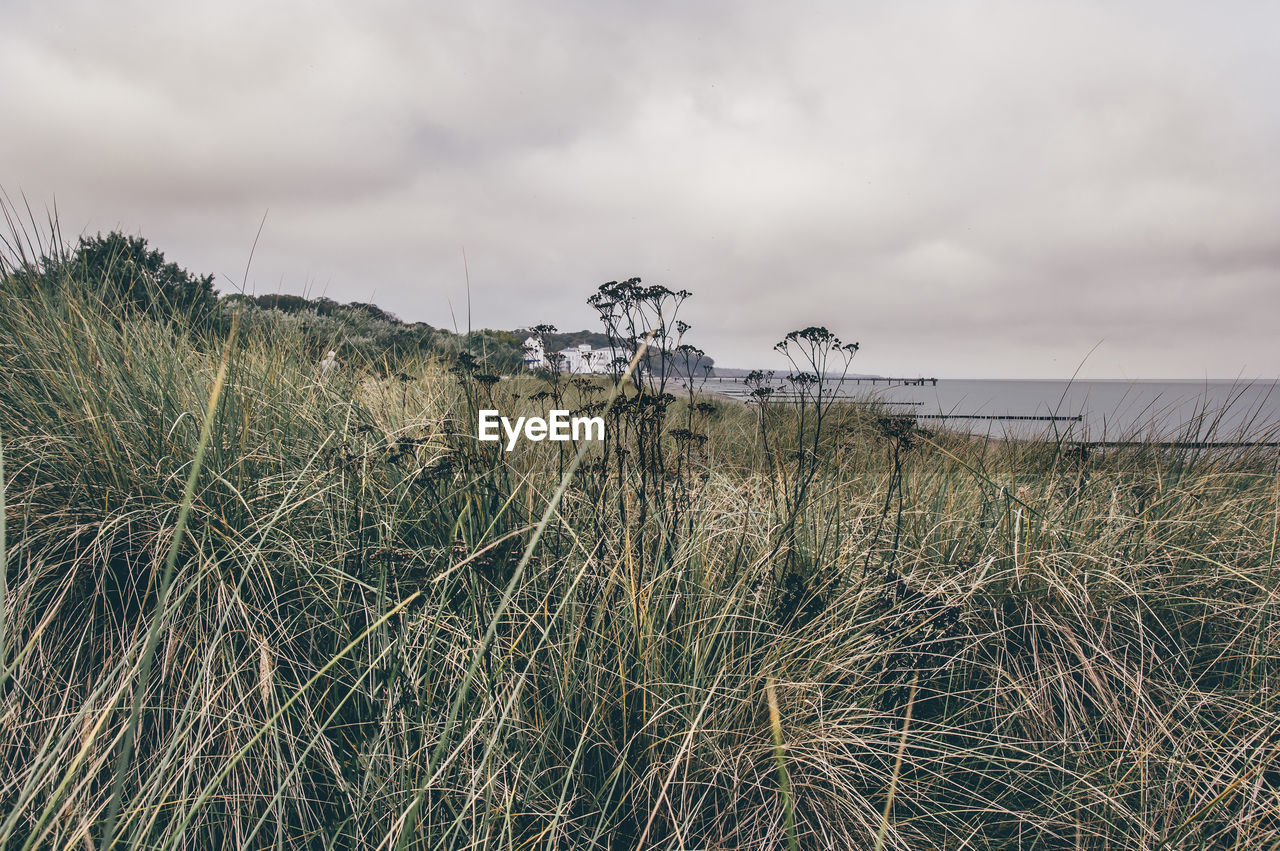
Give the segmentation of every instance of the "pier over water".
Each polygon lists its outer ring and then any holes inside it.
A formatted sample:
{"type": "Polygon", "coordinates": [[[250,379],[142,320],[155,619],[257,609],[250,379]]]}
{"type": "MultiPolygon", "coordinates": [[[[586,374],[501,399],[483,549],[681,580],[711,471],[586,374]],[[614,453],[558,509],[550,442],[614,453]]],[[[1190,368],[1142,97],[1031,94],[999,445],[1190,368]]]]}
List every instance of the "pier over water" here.
{"type": "MultiPolygon", "coordinates": [[[[1171,441],[1182,444],[1240,443],[1258,446],[1280,441],[1280,383],[1272,378],[1252,381],[1220,380],[1194,380],[940,379],[928,377],[847,376],[842,379],[832,377],[823,381],[822,399],[870,404],[889,412],[896,411],[923,421],[978,433],[1027,437],[1046,433],[1090,443],[1171,441]]],[[[740,377],[719,376],[694,380],[699,390],[749,402],[753,392],[740,377]]],[[[800,396],[813,401],[817,387],[799,388],[777,373],[766,384],[773,390],[767,397],[771,402],[788,403],[800,396]]]]}

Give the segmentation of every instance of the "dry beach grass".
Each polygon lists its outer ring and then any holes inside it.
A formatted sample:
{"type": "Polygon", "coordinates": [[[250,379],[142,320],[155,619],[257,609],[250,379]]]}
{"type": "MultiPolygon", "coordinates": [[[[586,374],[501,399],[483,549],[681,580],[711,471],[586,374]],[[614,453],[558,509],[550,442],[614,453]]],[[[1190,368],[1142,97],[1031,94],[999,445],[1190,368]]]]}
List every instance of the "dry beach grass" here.
{"type": "Polygon", "coordinates": [[[476,407],[544,414],[542,379],[496,381],[425,358],[382,380],[351,366],[318,383],[314,355],[297,338],[205,335],[111,309],[86,281],[41,290],[9,264],[0,285],[0,421],[4,529],[0,541],[0,843],[5,847],[272,848],[827,848],[1068,849],[1280,847],[1280,650],[1276,564],[1280,487],[1275,449],[1221,452],[1138,445],[1094,454],[1051,441],[1001,442],[919,430],[862,408],[832,407],[818,424],[789,405],[674,401],[656,418],[624,394],[581,382],[559,389],[566,407],[609,407],[613,445],[522,444],[512,453],[473,440],[476,407]]]}

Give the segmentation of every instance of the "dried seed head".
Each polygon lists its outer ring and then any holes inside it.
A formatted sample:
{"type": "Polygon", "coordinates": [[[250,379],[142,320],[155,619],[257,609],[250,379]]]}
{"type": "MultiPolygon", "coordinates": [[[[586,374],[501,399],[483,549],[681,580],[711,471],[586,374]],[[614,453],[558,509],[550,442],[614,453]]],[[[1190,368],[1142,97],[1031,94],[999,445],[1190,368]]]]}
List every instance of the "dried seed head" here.
{"type": "Polygon", "coordinates": [[[255,634],[255,638],[259,647],[259,688],[264,707],[270,708],[271,701],[274,685],[274,661],[268,644],[264,638],[255,634]]]}

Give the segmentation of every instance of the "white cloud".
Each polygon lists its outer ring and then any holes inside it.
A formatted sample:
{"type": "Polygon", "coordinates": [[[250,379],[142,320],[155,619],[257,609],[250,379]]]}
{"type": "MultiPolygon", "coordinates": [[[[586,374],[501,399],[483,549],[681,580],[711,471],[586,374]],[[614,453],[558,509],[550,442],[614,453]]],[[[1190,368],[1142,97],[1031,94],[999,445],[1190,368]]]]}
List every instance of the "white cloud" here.
{"type": "Polygon", "coordinates": [[[859,368],[950,375],[1064,375],[1103,337],[1089,368],[1096,375],[1280,374],[1267,318],[1280,306],[1280,165],[1272,155],[1280,142],[1279,56],[1265,33],[1280,31],[1277,10],[1241,0],[1228,11],[1187,3],[988,3],[856,4],[552,4],[350,5],[26,4],[0,11],[0,112],[17,132],[0,133],[0,184],[40,204],[57,197],[65,229],[135,228],[184,265],[239,277],[260,217],[271,210],[252,276],[259,291],[281,287],[377,302],[405,317],[446,324],[463,297],[462,246],[470,260],[477,324],[587,326],[586,296],[602,281],[635,275],[696,292],[687,308],[696,341],[725,364],[769,363],[769,347],[790,328],[819,323],[865,344],[859,368]]]}

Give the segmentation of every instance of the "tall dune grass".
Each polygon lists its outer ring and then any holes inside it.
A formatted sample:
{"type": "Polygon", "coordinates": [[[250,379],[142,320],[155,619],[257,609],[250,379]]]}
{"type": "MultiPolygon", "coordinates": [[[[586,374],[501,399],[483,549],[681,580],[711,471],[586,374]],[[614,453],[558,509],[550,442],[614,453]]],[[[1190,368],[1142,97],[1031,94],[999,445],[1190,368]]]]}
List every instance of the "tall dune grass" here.
{"type": "MultiPolygon", "coordinates": [[[[511,454],[473,439],[477,404],[519,414],[545,411],[537,378],[489,381],[426,359],[385,380],[349,368],[322,383],[299,341],[281,335],[229,341],[111,312],[84,280],[39,290],[11,255],[0,286],[0,444],[3,460],[0,649],[0,842],[4,847],[483,848],[1153,848],[1280,847],[1280,727],[1276,555],[1280,492],[1275,450],[1188,451],[1144,444],[1091,453],[1053,442],[1002,442],[914,430],[854,408],[834,408],[811,443],[789,408],[712,402],[701,409],[703,441],[670,440],[671,512],[639,514],[636,479],[615,477],[588,446],[576,474],[556,444],[524,444],[511,454]],[[119,760],[135,696],[140,706],[133,753],[119,760]],[[814,471],[804,493],[787,489],[799,463],[814,471]],[[174,571],[167,595],[158,594],[171,547],[174,571]]],[[[582,383],[564,389],[571,407],[600,400],[582,383]]]]}

